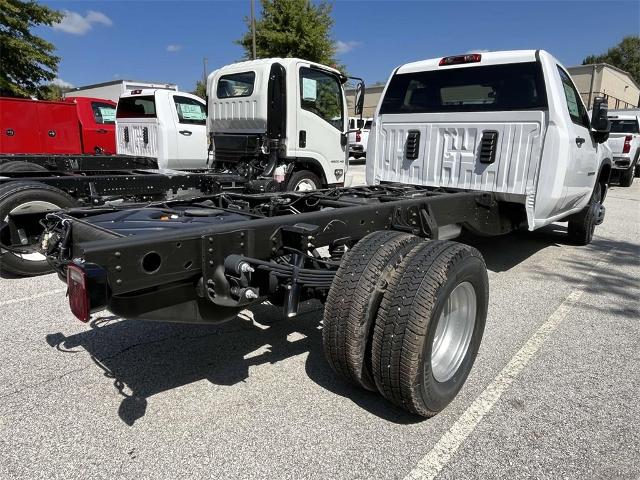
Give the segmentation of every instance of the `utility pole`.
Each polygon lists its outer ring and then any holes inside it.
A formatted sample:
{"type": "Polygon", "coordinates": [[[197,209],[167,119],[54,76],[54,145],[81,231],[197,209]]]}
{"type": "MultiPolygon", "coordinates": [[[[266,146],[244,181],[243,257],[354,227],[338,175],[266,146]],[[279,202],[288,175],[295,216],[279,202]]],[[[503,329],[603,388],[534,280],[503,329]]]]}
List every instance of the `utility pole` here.
{"type": "Polygon", "coordinates": [[[203,82],[205,85],[206,87],[207,77],[207,65],[208,59],[209,58],[205,57],[203,59],[203,82]]]}
{"type": "Polygon", "coordinates": [[[255,23],[254,4],[254,0],[251,0],[251,16],[250,14],[251,19],[252,41],[252,56],[255,61],[256,58],[256,32],[255,23]]]}

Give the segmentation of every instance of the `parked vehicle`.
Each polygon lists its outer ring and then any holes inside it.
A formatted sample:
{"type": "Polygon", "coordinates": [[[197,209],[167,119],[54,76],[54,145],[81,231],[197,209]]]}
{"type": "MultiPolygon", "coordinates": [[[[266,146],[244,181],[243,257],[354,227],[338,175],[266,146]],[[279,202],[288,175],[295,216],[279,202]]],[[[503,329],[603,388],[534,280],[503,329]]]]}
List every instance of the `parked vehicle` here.
{"type": "MultiPolygon", "coordinates": [[[[448,240],[464,229],[484,235],[501,235],[526,224],[534,230],[554,219],[569,219],[569,234],[582,245],[591,242],[595,225],[602,221],[611,161],[601,143],[607,139],[609,125],[604,98],[596,99],[592,121],[587,122],[586,110],[563,67],[544,50],[461,55],[401,66],[392,76],[372,128],[367,174],[378,185],[253,195],[226,192],[194,199],[170,201],[132,208],[81,209],[47,214],[42,250],[67,284],[70,307],[77,319],[87,322],[91,313],[105,308],[122,318],[216,324],[231,320],[244,308],[266,300],[283,307],[286,317],[295,316],[300,302],[314,297],[325,302],[323,337],[325,353],[333,369],[353,384],[378,392],[400,407],[421,416],[434,416],[454,398],[470,372],[480,344],[487,315],[488,281],[484,260],[474,248],[448,240]]],[[[329,131],[307,118],[297,122],[296,133],[304,129],[308,145],[317,145],[315,137],[328,139],[329,131]]],[[[302,81],[301,104],[315,114],[312,85],[302,81]]],[[[5,247],[13,248],[10,225],[0,231],[5,247]]],[[[267,122],[255,130],[286,131],[267,122]]],[[[301,67],[302,80],[309,71],[301,67]]]]}
{"type": "Polygon", "coordinates": [[[184,169],[205,169],[207,162],[208,154],[206,128],[207,109],[204,100],[192,94],[164,89],[140,89],[125,92],[119,99],[116,116],[117,138],[117,153],[121,155],[144,156],[157,159],[160,168],[184,169]]]}
{"type": "Polygon", "coordinates": [[[372,118],[360,119],[354,119],[350,119],[350,130],[355,127],[355,131],[349,133],[349,156],[356,159],[366,157],[368,138],[373,119],[372,118]],[[358,120],[354,123],[353,121],[354,127],[351,126],[352,120],[358,120]]]}
{"type": "Polygon", "coordinates": [[[579,244],[590,243],[595,225],[602,221],[604,214],[603,204],[612,167],[611,150],[605,143],[610,133],[605,108],[600,98],[595,104],[591,121],[577,90],[565,68],[550,54],[542,50],[528,50],[463,55],[406,64],[396,70],[385,88],[370,135],[366,171],[367,183],[372,185],[400,182],[417,185],[496,193],[497,198],[526,212],[526,225],[533,230],[557,221],[568,221],[568,234],[579,244]],[[398,154],[399,145],[404,151],[403,156],[398,154]]]}
{"type": "Polygon", "coordinates": [[[609,114],[609,118],[611,122],[611,132],[608,142],[607,142],[613,153],[613,165],[614,173],[619,174],[619,182],[621,186],[628,187],[632,185],[635,176],[640,176],[640,112],[638,111],[625,113],[624,111],[620,111],[613,114],[609,114]]]}
{"type": "Polygon", "coordinates": [[[294,58],[274,58],[235,63],[210,73],[207,84],[208,100],[208,126],[213,156],[211,167],[217,171],[237,173],[246,177],[253,191],[306,190],[343,184],[347,168],[347,111],[343,85],[348,79],[335,69],[311,62],[294,58]]]}
{"type": "Polygon", "coordinates": [[[115,150],[115,129],[114,125],[116,104],[109,100],[94,98],[74,98],[58,101],[45,101],[4,97],[0,97],[0,154],[113,154],[115,150]]]}

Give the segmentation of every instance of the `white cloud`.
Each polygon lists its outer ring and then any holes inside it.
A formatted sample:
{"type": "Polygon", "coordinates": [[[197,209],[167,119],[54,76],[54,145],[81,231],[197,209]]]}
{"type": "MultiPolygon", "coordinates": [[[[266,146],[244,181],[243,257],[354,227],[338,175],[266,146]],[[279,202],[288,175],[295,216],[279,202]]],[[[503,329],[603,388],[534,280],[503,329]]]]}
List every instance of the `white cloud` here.
{"type": "Polygon", "coordinates": [[[335,42],[336,53],[341,54],[348,53],[363,44],[359,41],[341,41],[339,40],[335,42]]]}
{"type": "Polygon", "coordinates": [[[62,88],[73,88],[74,86],[72,83],[68,82],[56,77],[51,82],[52,84],[62,88]]]}
{"type": "Polygon", "coordinates": [[[166,51],[169,52],[177,52],[181,50],[182,48],[182,46],[177,44],[171,44],[166,47],[166,51]]]}
{"type": "Polygon", "coordinates": [[[491,51],[487,49],[477,49],[473,50],[470,50],[464,53],[466,54],[481,53],[485,53],[491,51]]]}
{"type": "Polygon", "coordinates": [[[63,10],[64,15],[60,23],[52,25],[52,29],[76,35],[83,35],[92,29],[94,24],[100,24],[106,26],[112,26],[113,22],[108,16],[101,12],[89,10],[84,17],[80,13],[67,10],[63,10]]]}

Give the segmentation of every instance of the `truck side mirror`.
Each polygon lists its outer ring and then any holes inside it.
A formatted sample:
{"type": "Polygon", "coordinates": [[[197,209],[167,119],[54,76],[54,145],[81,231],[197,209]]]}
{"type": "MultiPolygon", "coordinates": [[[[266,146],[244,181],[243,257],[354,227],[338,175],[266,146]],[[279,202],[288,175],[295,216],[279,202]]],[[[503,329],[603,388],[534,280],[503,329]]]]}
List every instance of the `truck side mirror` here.
{"type": "Polygon", "coordinates": [[[362,118],[363,109],[364,105],[365,86],[364,81],[360,81],[356,86],[355,97],[355,115],[362,118]]]}
{"type": "Polygon", "coordinates": [[[608,118],[608,103],[606,98],[602,97],[595,97],[593,105],[591,122],[591,126],[595,131],[602,132],[610,132],[610,122],[608,118]]]}
{"type": "Polygon", "coordinates": [[[593,130],[593,137],[596,142],[603,143],[608,139],[611,125],[607,115],[608,115],[608,100],[604,97],[596,97],[594,100],[591,119],[591,126],[593,130]]]}

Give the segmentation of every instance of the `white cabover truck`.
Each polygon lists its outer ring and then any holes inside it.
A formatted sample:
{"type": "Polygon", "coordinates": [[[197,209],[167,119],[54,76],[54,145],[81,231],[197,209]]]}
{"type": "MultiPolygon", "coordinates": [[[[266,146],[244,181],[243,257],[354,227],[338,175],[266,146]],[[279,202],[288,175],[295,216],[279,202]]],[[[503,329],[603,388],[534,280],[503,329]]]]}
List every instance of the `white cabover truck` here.
{"type": "MultiPolygon", "coordinates": [[[[319,64],[295,58],[271,58],[236,63],[220,68],[209,75],[207,83],[208,103],[208,130],[213,151],[213,160],[210,166],[216,170],[237,172],[251,180],[256,191],[293,190],[307,190],[343,184],[347,169],[348,118],[346,97],[343,86],[347,80],[338,70],[319,64]]],[[[363,95],[356,103],[356,111],[361,112],[363,95]]]]}
{"type": "Polygon", "coordinates": [[[525,210],[527,227],[533,230],[557,221],[569,221],[568,233],[579,243],[590,243],[595,224],[600,223],[604,215],[603,201],[606,194],[611,168],[611,151],[604,143],[608,137],[608,123],[602,99],[597,99],[591,119],[566,69],[548,52],[541,50],[525,50],[471,54],[420,61],[400,66],[393,72],[383,92],[369,137],[366,174],[368,184],[373,185],[395,182],[452,189],[494,192],[499,198],[525,210]]]}
{"type": "Polygon", "coordinates": [[[640,176],[640,110],[635,109],[633,110],[618,110],[609,112],[609,117],[611,124],[611,131],[609,139],[607,142],[613,153],[613,171],[619,175],[619,185],[626,187],[631,186],[635,176],[640,176]]]}

